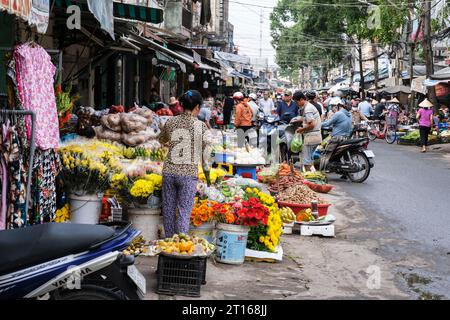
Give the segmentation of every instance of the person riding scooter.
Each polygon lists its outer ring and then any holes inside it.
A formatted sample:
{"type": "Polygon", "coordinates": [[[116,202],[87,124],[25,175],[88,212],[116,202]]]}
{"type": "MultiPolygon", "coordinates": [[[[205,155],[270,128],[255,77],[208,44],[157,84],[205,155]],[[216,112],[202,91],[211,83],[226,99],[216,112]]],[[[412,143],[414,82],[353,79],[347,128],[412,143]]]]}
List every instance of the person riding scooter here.
{"type": "Polygon", "coordinates": [[[322,123],[322,128],[332,128],[331,138],[327,146],[321,159],[321,163],[320,168],[321,170],[325,169],[326,164],[328,160],[325,155],[331,155],[339,144],[341,142],[350,138],[352,134],[353,128],[352,120],[352,116],[350,112],[351,108],[352,108],[350,104],[346,104],[339,98],[335,98],[329,103],[332,105],[337,105],[340,110],[334,114],[332,118],[322,123]]]}

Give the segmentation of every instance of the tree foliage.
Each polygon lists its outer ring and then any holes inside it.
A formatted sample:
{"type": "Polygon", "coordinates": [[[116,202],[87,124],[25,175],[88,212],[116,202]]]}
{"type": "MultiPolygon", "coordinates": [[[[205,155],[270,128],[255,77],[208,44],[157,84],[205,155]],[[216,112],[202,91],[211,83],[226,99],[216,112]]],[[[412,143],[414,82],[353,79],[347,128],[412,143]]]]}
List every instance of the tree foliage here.
{"type": "Polygon", "coordinates": [[[368,40],[381,46],[390,45],[400,40],[402,35],[402,27],[407,22],[408,12],[408,2],[404,0],[380,0],[371,2],[374,6],[351,0],[307,0],[303,1],[293,0],[280,0],[271,17],[271,28],[273,40],[273,45],[276,50],[276,59],[284,75],[292,75],[293,71],[299,69],[303,66],[309,65],[326,72],[329,68],[341,63],[351,52],[351,45],[364,40],[368,40]]]}

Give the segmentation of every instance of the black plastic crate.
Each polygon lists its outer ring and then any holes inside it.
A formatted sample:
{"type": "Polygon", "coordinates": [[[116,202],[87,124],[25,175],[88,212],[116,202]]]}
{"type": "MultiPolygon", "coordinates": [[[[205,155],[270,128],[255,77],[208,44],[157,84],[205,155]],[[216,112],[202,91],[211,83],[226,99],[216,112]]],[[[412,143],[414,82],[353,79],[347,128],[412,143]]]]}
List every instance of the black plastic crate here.
{"type": "Polygon", "coordinates": [[[179,295],[193,297],[200,297],[200,293],[201,285],[206,284],[206,276],[207,258],[194,257],[192,258],[182,258],[160,254],[158,260],[158,265],[157,274],[158,278],[157,285],[157,293],[168,295],[179,295]]]}

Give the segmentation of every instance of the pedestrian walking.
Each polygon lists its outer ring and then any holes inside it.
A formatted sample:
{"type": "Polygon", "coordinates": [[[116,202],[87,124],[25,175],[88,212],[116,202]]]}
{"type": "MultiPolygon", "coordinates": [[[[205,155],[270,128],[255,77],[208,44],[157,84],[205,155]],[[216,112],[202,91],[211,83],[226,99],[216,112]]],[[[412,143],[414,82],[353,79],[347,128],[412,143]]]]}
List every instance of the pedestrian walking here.
{"type": "Polygon", "coordinates": [[[235,103],[235,102],[233,98],[229,92],[228,92],[223,102],[223,124],[225,128],[228,128],[230,126],[231,122],[231,118],[233,111],[235,103]]]}
{"type": "Polygon", "coordinates": [[[428,141],[428,137],[431,131],[433,123],[433,104],[427,99],[426,99],[418,105],[420,108],[416,116],[419,124],[420,136],[420,141],[422,148],[421,152],[424,153],[427,151],[428,141]]]}
{"type": "Polygon", "coordinates": [[[263,97],[264,98],[260,99],[259,104],[260,110],[261,108],[264,113],[264,116],[269,116],[273,114],[275,110],[273,99],[270,98],[268,92],[264,92],[263,97]]]}

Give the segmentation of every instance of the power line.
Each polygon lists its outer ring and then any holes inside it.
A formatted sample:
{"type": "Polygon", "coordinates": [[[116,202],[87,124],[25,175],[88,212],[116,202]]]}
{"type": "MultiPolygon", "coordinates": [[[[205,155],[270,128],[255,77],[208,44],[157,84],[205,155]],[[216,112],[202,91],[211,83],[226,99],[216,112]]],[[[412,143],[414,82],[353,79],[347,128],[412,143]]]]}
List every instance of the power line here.
{"type": "MultiPolygon", "coordinates": [[[[383,4],[355,2],[351,3],[340,3],[342,4],[334,3],[318,3],[298,1],[297,5],[287,6],[270,6],[258,5],[254,4],[250,5],[237,1],[233,1],[231,0],[230,3],[234,3],[244,5],[246,5],[258,8],[271,9],[277,8],[280,9],[291,9],[289,10],[295,9],[299,10],[305,7],[331,7],[354,8],[366,8],[370,6],[387,7],[394,7],[396,8],[401,7],[405,7],[409,4],[405,3],[397,4],[383,4]]],[[[426,1],[421,1],[421,3],[431,3],[434,1],[432,0],[426,1]]]]}

